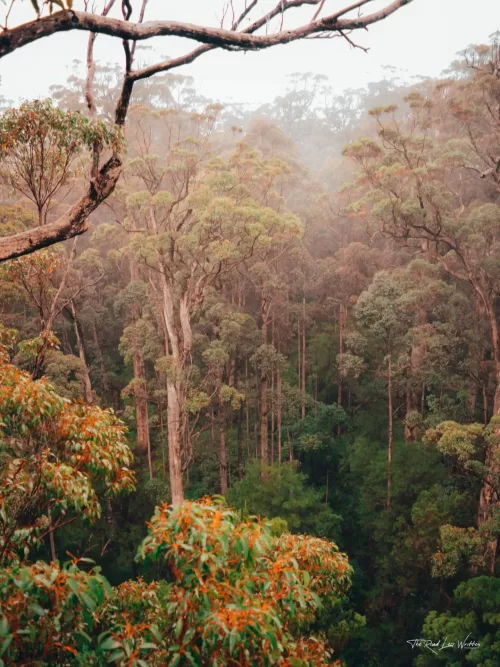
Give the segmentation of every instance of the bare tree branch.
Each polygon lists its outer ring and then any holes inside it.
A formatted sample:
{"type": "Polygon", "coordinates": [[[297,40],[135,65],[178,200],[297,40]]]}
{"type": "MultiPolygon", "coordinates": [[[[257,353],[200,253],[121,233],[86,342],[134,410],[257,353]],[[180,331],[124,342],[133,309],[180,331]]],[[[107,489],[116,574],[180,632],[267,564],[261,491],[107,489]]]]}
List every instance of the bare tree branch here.
{"type": "Polygon", "coordinates": [[[87,191],[83,197],[55,222],[24,231],[9,237],[0,238],[0,262],[9,259],[29,254],[37,250],[74,237],[83,233],[88,229],[88,217],[113,191],[122,169],[122,161],[120,157],[112,156],[100,170],[96,179],[91,180],[87,191]]]}
{"type": "MultiPolygon", "coordinates": [[[[95,102],[92,90],[94,75],[93,48],[96,33],[123,39],[126,56],[126,69],[121,93],[115,111],[115,122],[120,128],[124,125],[135,81],[190,63],[204,53],[215,48],[245,51],[263,49],[318,35],[339,35],[351,42],[346,33],[369,26],[384,19],[413,0],[394,0],[378,11],[363,17],[344,18],[347,14],[368,4],[374,0],[361,0],[322,18],[317,18],[326,3],[322,0],[279,0],[273,9],[239,32],[241,24],[258,4],[258,0],[247,3],[239,17],[234,20],[230,30],[170,21],[143,22],[147,0],[143,0],[138,22],[131,22],[131,0],[122,0],[123,20],[107,16],[117,0],[107,0],[102,15],[70,10],[64,10],[0,32],[0,58],[26,45],[56,33],[74,30],[91,32],[87,54],[86,102],[91,116],[95,116],[95,102]],[[136,42],[158,36],[179,36],[201,43],[200,47],[183,56],[136,71],[131,70],[136,42]],[[273,34],[259,35],[254,34],[261,28],[268,25],[272,19],[288,11],[306,5],[319,6],[313,21],[293,29],[277,31],[273,34]]],[[[123,156],[116,152],[99,170],[95,157],[90,182],[86,193],[75,205],[55,222],[0,239],[0,262],[27,254],[81,234],[88,229],[88,217],[113,191],[122,170],[123,156]]]]}
{"type": "MultiPolygon", "coordinates": [[[[371,0],[362,0],[335,13],[290,30],[286,30],[267,35],[255,35],[247,33],[174,21],[158,21],[142,23],[135,23],[105,16],[70,10],[61,11],[28,23],[3,31],[0,38],[0,58],[24,46],[56,33],[74,30],[89,31],[129,40],[144,40],[160,36],[177,36],[223,48],[236,48],[240,50],[261,50],[279,44],[283,44],[302,39],[308,35],[328,31],[338,32],[364,28],[382,20],[402,7],[409,4],[413,0],[394,0],[385,7],[371,14],[350,19],[341,17],[354,8],[368,4],[371,0]]],[[[285,9],[306,4],[306,0],[288,1],[285,5],[285,9]]],[[[276,14],[281,13],[281,3],[276,6],[276,14]]]]}

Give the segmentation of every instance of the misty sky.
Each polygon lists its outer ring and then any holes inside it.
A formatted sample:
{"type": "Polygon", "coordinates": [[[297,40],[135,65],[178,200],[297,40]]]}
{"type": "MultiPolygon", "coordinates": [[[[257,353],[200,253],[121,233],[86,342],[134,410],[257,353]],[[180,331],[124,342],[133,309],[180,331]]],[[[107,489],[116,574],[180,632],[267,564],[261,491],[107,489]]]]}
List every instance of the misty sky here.
{"type": "MultiPolygon", "coordinates": [[[[195,78],[198,91],[213,100],[262,104],[270,101],[286,89],[286,76],[293,72],[313,72],[327,75],[337,91],[379,80],[384,76],[383,66],[391,65],[406,72],[406,76],[437,76],[449,65],[457,52],[471,43],[484,43],[493,31],[500,29],[500,0],[416,0],[368,31],[354,33],[352,38],[370,49],[368,54],[351,48],[343,39],[302,41],[254,53],[232,53],[218,50],[205,55],[197,62],[175,71],[195,78]]],[[[50,84],[63,84],[71,70],[75,58],[84,61],[87,35],[76,31],[38,41],[0,60],[1,94],[7,98],[16,100],[47,96],[50,84]]],[[[200,24],[219,25],[223,0],[150,0],[146,19],[174,19],[200,24]]],[[[175,56],[190,50],[194,43],[178,38],[156,38],[149,42],[160,56],[175,56]]],[[[119,40],[100,35],[96,43],[96,58],[103,62],[121,60],[123,56],[119,40]]],[[[310,19],[314,11],[311,6],[289,13],[285,27],[292,27],[310,19]]],[[[21,5],[15,23],[31,18],[30,3],[25,1],[21,5]]],[[[328,5],[334,10],[346,5],[350,0],[329,0],[328,5]]],[[[366,9],[366,14],[390,1],[378,0],[366,9]]],[[[264,8],[274,6],[276,1],[260,0],[264,8]]],[[[74,1],[76,9],[82,3],[74,1]]]]}

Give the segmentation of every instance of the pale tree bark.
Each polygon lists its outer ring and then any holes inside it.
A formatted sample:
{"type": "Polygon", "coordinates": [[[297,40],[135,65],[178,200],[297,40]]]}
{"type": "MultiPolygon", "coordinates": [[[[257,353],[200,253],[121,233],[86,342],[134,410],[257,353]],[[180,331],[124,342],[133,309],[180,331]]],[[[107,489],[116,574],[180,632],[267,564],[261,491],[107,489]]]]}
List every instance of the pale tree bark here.
{"type": "Polygon", "coordinates": [[[228,485],[228,477],[227,454],[226,446],[225,427],[225,420],[223,420],[219,427],[219,462],[220,484],[221,495],[225,495],[227,491],[228,485]]]}
{"type": "MultiPolygon", "coordinates": [[[[260,418],[261,462],[263,466],[267,466],[269,461],[268,442],[268,415],[269,411],[268,394],[268,374],[266,369],[262,367],[260,378],[260,418]]],[[[261,305],[262,329],[262,340],[264,345],[267,345],[269,316],[270,306],[264,300],[261,305]]]]}
{"type": "Polygon", "coordinates": [[[277,370],[277,436],[278,458],[278,465],[281,466],[282,452],[282,379],[281,370],[279,367],[277,370]]]}
{"type": "Polygon", "coordinates": [[[243,477],[244,470],[243,453],[243,419],[244,407],[243,400],[240,404],[240,407],[238,411],[237,424],[237,444],[238,466],[238,478],[241,480],[243,477]]]}
{"type": "MultiPolygon", "coordinates": [[[[153,478],[151,447],[149,425],[149,417],[146,375],[143,354],[138,342],[134,331],[133,349],[132,356],[134,380],[135,381],[134,392],[136,411],[137,443],[138,450],[142,453],[147,455],[150,480],[153,478]]],[[[130,258],[130,274],[132,282],[139,279],[139,272],[135,258],[130,258]]],[[[135,306],[132,316],[134,324],[140,319],[141,314],[140,307],[135,306]]]]}
{"type": "MultiPolygon", "coordinates": [[[[500,428],[497,437],[493,438],[486,451],[485,460],[485,467],[488,471],[484,476],[480,495],[478,517],[478,527],[489,520],[500,507],[500,500],[495,480],[500,479],[500,428]]],[[[500,415],[500,339],[499,330],[493,303],[489,299],[483,298],[490,327],[493,354],[495,378],[495,389],[493,411],[493,416],[500,415]]],[[[490,572],[494,574],[498,544],[498,537],[489,542],[487,549],[486,558],[490,572]]],[[[487,396],[486,398],[486,410],[487,408],[487,396]]]]}
{"type": "Polygon", "coordinates": [[[279,31],[273,34],[261,35],[253,35],[256,29],[265,26],[269,19],[290,9],[306,5],[320,5],[323,0],[285,0],[277,3],[274,9],[242,32],[173,21],[155,21],[141,24],[86,12],[67,10],[55,12],[51,15],[1,32],[0,49],[0,58],[26,45],[61,32],[66,32],[75,30],[103,34],[125,40],[140,41],[162,36],[171,36],[182,37],[215,47],[244,50],[260,50],[277,45],[299,40],[318,33],[333,33],[341,35],[347,31],[362,29],[385,18],[413,0],[395,0],[379,11],[363,16],[358,13],[352,18],[341,18],[367,4],[371,0],[360,0],[321,18],[317,17],[308,23],[293,29],[279,31]]]}
{"type": "Polygon", "coordinates": [[[91,405],[94,401],[90,374],[86,358],[85,346],[82,327],[77,317],[76,310],[73,302],[71,302],[70,309],[72,317],[79,356],[82,368],[82,394],[86,403],[91,405]]]}
{"type": "MultiPolygon", "coordinates": [[[[339,305],[339,350],[338,354],[339,366],[342,367],[343,351],[344,325],[344,307],[341,302],[339,305]]],[[[343,376],[339,375],[338,388],[337,403],[338,407],[342,407],[342,377],[343,376]]]]}
{"type": "Polygon", "coordinates": [[[305,297],[303,297],[302,304],[302,316],[303,320],[302,325],[302,360],[301,367],[302,371],[301,388],[302,397],[301,402],[301,415],[302,421],[304,421],[306,412],[306,324],[305,297]]]}
{"type": "Polygon", "coordinates": [[[389,335],[387,343],[388,357],[388,427],[388,448],[387,471],[387,509],[389,509],[391,505],[392,468],[393,446],[393,409],[392,386],[393,381],[392,360],[392,342],[389,335]]]}

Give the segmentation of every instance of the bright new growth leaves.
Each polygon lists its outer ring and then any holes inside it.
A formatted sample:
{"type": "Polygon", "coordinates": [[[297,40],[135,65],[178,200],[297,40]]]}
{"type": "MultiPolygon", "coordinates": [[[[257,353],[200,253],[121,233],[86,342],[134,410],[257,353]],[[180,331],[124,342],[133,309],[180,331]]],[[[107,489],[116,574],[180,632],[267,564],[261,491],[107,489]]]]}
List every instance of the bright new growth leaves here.
{"type": "Polygon", "coordinates": [[[130,470],[132,456],[125,439],[124,427],[111,411],[60,398],[46,379],[35,380],[10,362],[9,353],[16,332],[1,328],[2,342],[0,352],[0,564],[26,558],[30,550],[59,527],[81,517],[93,521],[99,517],[101,512],[99,492],[109,496],[134,488],[134,473],[130,470]]]}
{"type": "Polygon", "coordinates": [[[165,664],[174,665],[186,660],[193,664],[203,664],[210,659],[217,665],[253,664],[258,665],[329,665],[326,649],[319,639],[310,638],[308,628],[325,601],[344,596],[350,585],[351,569],[345,555],[339,552],[335,544],[322,539],[284,534],[279,538],[272,538],[269,524],[253,519],[241,521],[236,513],[208,498],[195,503],[187,502],[172,509],[166,506],[158,508],[151,522],[148,536],[141,546],[138,557],[152,562],[163,561],[168,567],[174,580],[167,592],[166,616],[162,621],[168,658],[165,664]]]}
{"type": "Polygon", "coordinates": [[[0,656],[5,664],[19,664],[27,659],[38,664],[96,665],[112,663],[129,667],[148,665],[212,665],[220,667],[241,665],[299,667],[332,665],[331,658],[322,639],[311,636],[310,628],[324,604],[342,600],[350,586],[351,568],[345,555],[332,543],[322,539],[285,533],[276,539],[271,533],[271,525],[255,519],[242,520],[236,512],[209,498],[172,507],[158,506],[149,527],[149,533],[139,550],[137,559],[158,565],[169,573],[168,581],[126,581],[112,591],[97,569],[88,573],[77,569],[78,561],[61,569],[56,563],[25,566],[14,564],[0,571],[0,656]]]}
{"type": "MultiPolygon", "coordinates": [[[[69,563],[62,568],[56,563],[48,564],[40,561],[32,565],[14,563],[0,571],[0,665],[39,665],[100,664],[86,657],[92,641],[89,635],[97,626],[96,610],[101,606],[111,587],[97,570],[89,573],[78,568],[77,563],[69,563]]],[[[106,654],[105,650],[96,652],[97,657],[103,658],[106,654]]]]}

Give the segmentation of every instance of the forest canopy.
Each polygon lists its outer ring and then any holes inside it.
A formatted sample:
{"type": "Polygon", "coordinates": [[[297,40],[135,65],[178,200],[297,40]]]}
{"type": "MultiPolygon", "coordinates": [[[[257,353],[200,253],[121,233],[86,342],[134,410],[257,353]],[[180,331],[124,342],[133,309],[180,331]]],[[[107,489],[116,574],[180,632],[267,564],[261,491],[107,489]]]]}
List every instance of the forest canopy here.
{"type": "Polygon", "coordinates": [[[27,43],[73,29],[89,32],[85,80],[75,72],[50,97],[16,104],[0,99],[0,665],[188,665],[428,667],[500,664],[500,346],[499,321],[500,267],[500,38],[466,48],[441,78],[409,82],[397,76],[338,94],[325,77],[308,71],[290,75],[287,92],[257,109],[202,97],[193,78],[169,71],[213,49],[259,49],[317,34],[352,41],[352,32],[389,16],[407,2],[394,2],[371,14],[356,14],[367,1],[330,13],[328,2],[291,0],[270,8],[268,33],[253,1],[219,29],[165,21],[147,22],[147,4],[109,2],[100,13],[65,2],[32,3],[33,21],[2,26],[0,58],[27,43]],[[186,57],[144,65],[140,40],[180,34],[199,44],[186,57]],[[94,60],[94,42],[103,34],[116,37],[123,45],[126,67],[94,60]],[[311,21],[289,30],[280,29],[281,15],[302,4],[312,6],[311,21]]]}

